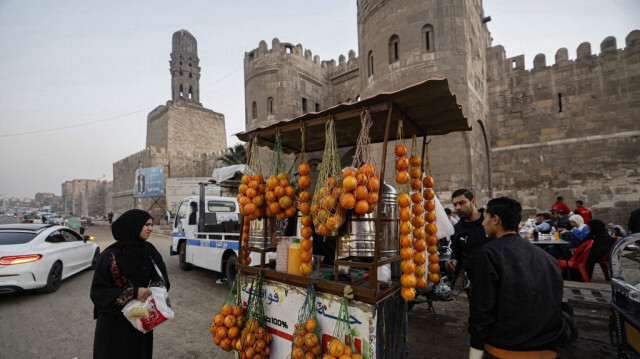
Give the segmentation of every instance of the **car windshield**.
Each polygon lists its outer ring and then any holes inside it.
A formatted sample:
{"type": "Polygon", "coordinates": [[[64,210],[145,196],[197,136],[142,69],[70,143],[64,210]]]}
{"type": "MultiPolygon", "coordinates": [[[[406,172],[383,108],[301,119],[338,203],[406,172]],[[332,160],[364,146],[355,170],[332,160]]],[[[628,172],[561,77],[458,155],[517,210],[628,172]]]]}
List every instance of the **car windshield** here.
{"type": "Polygon", "coordinates": [[[14,232],[0,232],[0,245],[7,245],[22,244],[30,242],[34,238],[36,237],[37,233],[14,232]]]}

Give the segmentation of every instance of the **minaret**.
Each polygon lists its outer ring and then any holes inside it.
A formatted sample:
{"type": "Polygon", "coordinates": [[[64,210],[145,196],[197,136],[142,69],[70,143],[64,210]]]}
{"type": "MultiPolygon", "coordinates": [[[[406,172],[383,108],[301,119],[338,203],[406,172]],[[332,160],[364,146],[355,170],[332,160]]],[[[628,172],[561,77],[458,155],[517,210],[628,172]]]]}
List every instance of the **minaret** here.
{"type": "Polygon", "coordinates": [[[199,84],[200,74],[199,59],[197,53],[197,42],[194,36],[184,29],[174,33],[172,40],[172,50],[170,64],[170,71],[172,78],[172,101],[187,101],[200,104],[199,95],[199,84]]]}

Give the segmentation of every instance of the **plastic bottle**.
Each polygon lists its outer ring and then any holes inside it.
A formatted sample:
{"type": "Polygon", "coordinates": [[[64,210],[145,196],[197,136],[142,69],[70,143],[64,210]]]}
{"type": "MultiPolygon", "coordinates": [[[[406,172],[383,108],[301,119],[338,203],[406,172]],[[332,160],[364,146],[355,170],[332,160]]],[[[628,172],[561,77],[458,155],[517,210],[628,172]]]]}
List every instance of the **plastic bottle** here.
{"type": "Polygon", "coordinates": [[[300,238],[294,238],[291,244],[288,249],[288,260],[287,273],[297,275],[301,275],[300,268],[301,261],[300,254],[301,256],[300,238]]]}
{"type": "Polygon", "coordinates": [[[287,238],[282,238],[278,243],[276,249],[276,271],[280,272],[287,273],[288,265],[288,249],[291,243],[291,241],[287,238]]]}

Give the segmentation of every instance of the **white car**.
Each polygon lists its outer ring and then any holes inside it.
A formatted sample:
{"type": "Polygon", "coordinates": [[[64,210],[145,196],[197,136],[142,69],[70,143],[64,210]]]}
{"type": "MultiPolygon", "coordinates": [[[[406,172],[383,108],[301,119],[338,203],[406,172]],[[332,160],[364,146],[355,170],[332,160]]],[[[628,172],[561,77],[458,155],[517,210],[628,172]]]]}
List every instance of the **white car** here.
{"type": "Polygon", "coordinates": [[[99,246],[94,242],[90,236],[82,236],[70,228],[58,225],[36,224],[8,224],[0,226],[0,294],[22,290],[38,289],[39,292],[48,293],[56,291],[59,287],[62,280],[87,268],[94,269],[100,252],[99,246]]]}

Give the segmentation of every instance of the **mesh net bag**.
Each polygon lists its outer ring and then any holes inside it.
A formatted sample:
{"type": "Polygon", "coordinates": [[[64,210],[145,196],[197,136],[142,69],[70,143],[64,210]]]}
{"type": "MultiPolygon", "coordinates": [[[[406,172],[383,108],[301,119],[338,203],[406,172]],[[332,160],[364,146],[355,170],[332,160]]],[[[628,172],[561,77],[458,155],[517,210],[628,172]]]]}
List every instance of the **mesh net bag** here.
{"type": "Polygon", "coordinates": [[[298,319],[294,329],[291,356],[292,359],[301,359],[309,357],[320,358],[322,351],[322,347],[320,333],[318,325],[317,316],[316,298],[313,283],[307,287],[307,295],[303,304],[298,313],[298,319]]]}
{"type": "Polygon", "coordinates": [[[327,236],[335,236],[339,227],[344,223],[345,209],[338,204],[342,193],[342,187],[340,161],[335,134],[335,124],[333,118],[327,122],[325,134],[326,138],[322,160],[318,167],[319,173],[318,180],[313,197],[311,207],[311,212],[316,232],[320,235],[327,236]]]}
{"type": "Polygon", "coordinates": [[[242,176],[242,182],[239,188],[239,193],[237,198],[239,205],[239,210],[241,215],[249,218],[250,221],[260,218],[264,215],[265,207],[265,189],[264,178],[261,173],[261,169],[258,152],[258,139],[254,137],[250,142],[250,148],[247,163],[247,173],[242,176]]]}
{"type": "Polygon", "coordinates": [[[214,320],[210,327],[210,331],[213,336],[213,342],[225,351],[235,350],[244,322],[245,314],[245,310],[242,306],[241,293],[241,288],[244,278],[239,272],[219,312],[214,318],[214,320]]]}
{"type": "Polygon", "coordinates": [[[335,358],[339,358],[344,355],[350,356],[353,359],[362,359],[362,355],[358,351],[355,345],[354,336],[350,324],[350,319],[348,311],[348,299],[342,296],[340,308],[333,334],[333,338],[328,345],[326,355],[335,358]]]}
{"type": "Polygon", "coordinates": [[[425,215],[424,216],[426,224],[425,227],[427,251],[429,253],[428,258],[428,282],[437,283],[440,281],[440,272],[436,232],[437,234],[436,217],[436,196],[433,187],[435,183],[431,172],[429,156],[429,145],[428,141],[425,145],[425,176],[423,180],[424,193],[423,191],[425,215]]]}
{"type": "Polygon", "coordinates": [[[410,280],[415,280],[415,287],[419,289],[425,289],[427,283],[425,277],[425,268],[426,256],[425,252],[426,246],[426,233],[424,228],[425,222],[422,189],[422,158],[417,143],[417,138],[413,134],[411,154],[409,161],[411,167],[410,174],[411,180],[410,185],[411,189],[412,211],[413,216],[411,222],[413,229],[413,259],[415,266],[414,276],[410,280]]]}
{"type": "Polygon", "coordinates": [[[276,135],[276,140],[273,153],[273,159],[270,174],[266,184],[266,190],[265,194],[266,206],[265,212],[267,216],[281,220],[295,216],[296,210],[294,205],[295,197],[295,190],[289,181],[289,177],[287,172],[283,154],[280,134],[279,130],[276,135]]]}
{"type": "Polygon", "coordinates": [[[298,168],[298,190],[298,207],[301,213],[300,221],[301,227],[301,236],[302,238],[300,243],[302,251],[301,254],[301,264],[300,273],[304,276],[310,275],[312,271],[312,267],[311,263],[313,246],[312,239],[313,232],[312,225],[312,219],[310,211],[311,203],[311,196],[309,189],[311,182],[309,175],[310,173],[310,167],[307,163],[305,149],[305,140],[306,130],[303,124],[301,128],[301,162],[298,168]]]}
{"type": "Polygon", "coordinates": [[[261,272],[252,282],[246,315],[246,321],[236,344],[236,348],[241,359],[261,359],[269,357],[270,345],[272,338],[266,327],[266,322],[263,305],[263,276],[261,272]]]}
{"type": "Polygon", "coordinates": [[[353,209],[356,213],[361,215],[371,213],[375,210],[379,197],[380,181],[370,144],[370,139],[369,132],[372,125],[371,115],[369,109],[364,109],[361,114],[361,129],[357,141],[355,154],[353,158],[352,167],[344,169],[342,173],[342,182],[343,192],[340,199],[340,205],[346,209],[353,209]]]}

